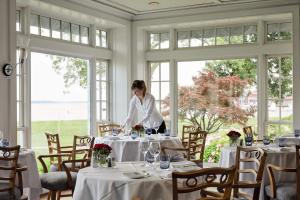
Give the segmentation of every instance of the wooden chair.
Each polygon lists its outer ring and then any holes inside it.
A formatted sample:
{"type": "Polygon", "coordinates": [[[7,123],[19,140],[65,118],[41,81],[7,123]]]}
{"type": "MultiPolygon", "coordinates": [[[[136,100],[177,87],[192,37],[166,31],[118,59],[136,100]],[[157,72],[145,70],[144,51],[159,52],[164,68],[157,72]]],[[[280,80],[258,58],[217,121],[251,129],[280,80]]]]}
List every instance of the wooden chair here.
{"type": "MultiPolygon", "coordinates": [[[[51,158],[56,158],[56,159],[60,158],[60,160],[63,160],[63,158],[68,159],[70,158],[70,154],[52,154],[50,155],[42,155],[38,156],[38,160],[41,162],[43,169],[44,173],[40,175],[41,183],[42,187],[48,189],[49,191],[48,196],[48,200],[50,196],[52,200],[56,200],[56,196],[58,192],[64,191],[69,189],[69,185],[67,173],[64,171],[49,171],[46,164],[45,159],[47,159],[51,160],[51,158]]],[[[77,174],[71,174],[74,186],[76,182],[76,178],[77,174]]],[[[58,198],[59,200],[61,196],[71,196],[69,195],[60,195],[60,193],[59,192],[58,198]]],[[[62,166],[58,166],[59,169],[62,169],[62,166]]]]}
{"type": "Polygon", "coordinates": [[[300,187],[300,146],[297,145],[296,148],[295,159],[296,157],[296,164],[295,168],[283,168],[275,165],[269,164],[267,166],[267,170],[270,182],[270,185],[266,186],[265,189],[265,199],[269,199],[286,200],[300,200],[300,193],[299,195],[300,187]],[[290,172],[295,173],[297,177],[296,182],[280,182],[276,183],[275,175],[274,173],[275,171],[281,173],[286,173],[286,175],[291,175],[293,176],[295,174],[290,174],[290,172]]]}
{"type": "Polygon", "coordinates": [[[20,146],[18,145],[19,146],[9,147],[0,147],[0,153],[1,151],[0,160],[0,171],[2,171],[1,175],[0,176],[0,199],[3,200],[8,199],[6,200],[11,200],[20,199],[23,193],[22,177],[21,172],[26,170],[27,168],[26,167],[20,168],[19,168],[17,163],[18,161],[20,146]],[[18,176],[18,186],[15,184],[16,178],[17,174],[18,176]]]}
{"type": "MultiPolygon", "coordinates": [[[[49,155],[54,154],[58,154],[67,153],[71,154],[73,146],[61,146],[59,136],[59,134],[52,134],[48,132],[45,133],[47,139],[49,154],[49,155]]],[[[50,157],[51,172],[52,171],[62,170],[59,168],[61,165],[61,161],[62,163],[61,157],[50,157]]]]}
{"type": "Polygon", "coordinates": [[[114,128],[116,129],[120,129],[120,125],[119,124],[109,123],[107,124],[99,124],[98,127],[98,136],[104,137],[103,136],[107,133],[109,133],[110,134],[114,128]]]}
{"type": "Polygon", "coordinates": [[[196,126],[192,125],[183,125],[182,132],[182,143],[185,148],[187,148],[189,137],[189,133],[195,132],[195,131],[199,129],[196,126]]]}
{"type": "Polygon", "coordinates": [[[236,174],[234,179],[233,194],[235,198],[239,198],[257,200],[259,199],[260,190],[261,186],[262,178],[264,170],[266,157],[267,157],[267,153],[262,150],[261,148],[255,147],[242,147],[238,146],[237,148],[236,159],[236,174]],[[240,174],[251,174],[254,176],[253,180],[240,180],[240,174]],[[248,194],[240,191],[238,190],[242,188],[250,188],[254,189],[253,195],[252,197],[248,194]],[[251,165],[255,168],[250,168],[244,167],[245,165],[251,165]],[[240,166],[243,164],[244,166],[240,166]]]}
{"type": "Polygon", "coordinates": [[[185,172],[173,172],[172,175],[173,200],[178,200],[178,194],[183,193],[188,193],[196,191],[200,191],[201,196],[200,200],[230,200],[232,187],[235,171],[235,166],[228,168],[206,168],[195,171],[185,172]],[[215,192],[208,190],[210,188],[215,188],[219,191],[220,190],[221,192],[215,192]]]}
{"type": "Polygon", "coordinates": [[[195,130],[197,131],[189,133],[188,139],[188,143],[186,148],[178,148],[166,147],[162,147],[162,151],[165,155],[167,152],[168,151],[182,151],[187,154],[183,154],[183,156],[187,158],[187,160],[189,160],[198,163],[202,163],[203,161],[203,157],[205,148],[205,144],[207,135],[207,132],[205,131],[195,130]]]}

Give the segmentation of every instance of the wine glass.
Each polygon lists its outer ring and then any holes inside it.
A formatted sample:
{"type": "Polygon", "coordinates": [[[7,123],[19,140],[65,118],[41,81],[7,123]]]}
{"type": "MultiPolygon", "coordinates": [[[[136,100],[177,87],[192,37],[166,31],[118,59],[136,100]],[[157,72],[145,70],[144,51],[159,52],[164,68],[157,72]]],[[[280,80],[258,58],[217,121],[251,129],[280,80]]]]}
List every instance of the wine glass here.
{"type": "Polygon", "coordinates": [[[143,140],[141,140],[139,144],[139,148],[142,153],[143,153],[144,157],[144,166],[146,166],[146,155],[149,149],[149,141],[145,139],[143,140]]]}
{"type": "Polygon", "coordinates": [[[153,127],[155,130],[157,135],[158,132],[158,128],[159,129],[161,123],[158,121],[154,121],[153,123],[153,127]]]}
{"type": "Polygon", "coordinates": [[[152,142],[150,142],[149,150],[150,154],[154,156],[154,164],[155,162],[156,161],[159,154],[160,154],[160,149],[161,151],[160,146],[160,142],[154,141],[152,142]]]}

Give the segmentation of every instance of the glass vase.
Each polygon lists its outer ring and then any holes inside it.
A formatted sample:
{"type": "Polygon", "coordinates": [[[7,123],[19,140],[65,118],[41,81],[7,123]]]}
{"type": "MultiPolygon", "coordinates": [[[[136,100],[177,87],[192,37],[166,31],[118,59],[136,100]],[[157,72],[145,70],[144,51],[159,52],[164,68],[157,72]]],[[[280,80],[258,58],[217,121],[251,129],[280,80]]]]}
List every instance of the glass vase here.
{"type": "Polygon", "coordinates": [[[93,152],[93,161],[92,166],[95,167],[102,167],[100,168],[108,167],[108,159],[107,161],[108,155],[104,154],[101,154],[93,152]]]}
{"type": "Polygon", "coordinates": [[[238,140],[239,142],[238,138],[230,138],[229,141],[229,146],[232,147],[236,147],[238,144],[238,140]]]}

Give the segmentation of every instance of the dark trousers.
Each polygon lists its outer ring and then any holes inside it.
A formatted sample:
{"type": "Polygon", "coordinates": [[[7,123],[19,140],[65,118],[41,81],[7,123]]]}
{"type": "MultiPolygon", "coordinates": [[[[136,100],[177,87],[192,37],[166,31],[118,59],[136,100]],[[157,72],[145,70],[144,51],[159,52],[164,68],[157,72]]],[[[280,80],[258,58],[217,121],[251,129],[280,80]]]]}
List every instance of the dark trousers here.
{"type": "MultiPolygon", "coordinates": [[[[164,133],[166,128],[166,124],[165,124],[164,120],[163,120],[157,132],[160,133],[164,133]]],[[[156,134],[156,133],[155,129],[152,129],[152,134],[156,134]]]]}

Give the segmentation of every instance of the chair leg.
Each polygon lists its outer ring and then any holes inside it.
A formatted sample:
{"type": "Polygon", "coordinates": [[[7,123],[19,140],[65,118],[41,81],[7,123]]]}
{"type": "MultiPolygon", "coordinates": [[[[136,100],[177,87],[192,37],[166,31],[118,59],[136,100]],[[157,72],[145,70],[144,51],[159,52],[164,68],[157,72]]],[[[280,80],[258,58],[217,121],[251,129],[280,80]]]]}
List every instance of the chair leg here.
{"type": "Polygon", "coordinates": [[[47,200],[50,200],[51,195],[51,191],[49,191],[47,195],[47,200]]]}
{"type": "Polygon", "coordinates": [[[56,200],[56,191],[51,191],[51,200],[56,200]]]}
{"type": "Polygon", "coordinates": [[[61,195],[61,191],[58,191],[57,200],[60,200],[61,195]]]}

